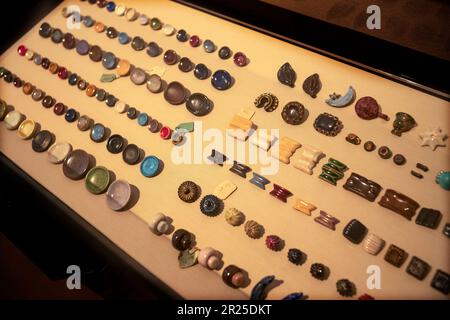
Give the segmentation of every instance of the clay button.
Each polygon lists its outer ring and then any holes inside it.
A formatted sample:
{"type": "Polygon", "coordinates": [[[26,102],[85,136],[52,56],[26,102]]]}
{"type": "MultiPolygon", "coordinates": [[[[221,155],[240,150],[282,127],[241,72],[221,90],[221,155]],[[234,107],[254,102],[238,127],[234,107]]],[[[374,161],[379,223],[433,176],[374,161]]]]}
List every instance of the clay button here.
{"type": "Polygon", "coordinates": [[[123,149],[125,142],[123,137],[117,134],[114,134],[108,139],[107,144],[107,149],[110,153],[115,154],[120,153],[123,149]]]}
{"type": "Polygon", "coordinates": [[[94,194],[100,194],[104,192],[107,188],[109,184],[110,180],[110,176],[109,172],[107,168],[102,166],[96,166],[90,170],[87,174],[85,182],[85,186],[88,191],[94,194]]]}
{"type": "Polygon", "coordinates": [[[134,144],[128,144],[123,151],[122,155],[124,162],[125,162],[130,165],[136,164],[139,160],[140,156],[140,150],[138,146],[134,144]]]}
{"type": "Polygon", "coordinates": [[[71,152],[67,157],[64,162],[63,167],[63,171],[64,175],[70,179],[74,180],[78,180],[83,178],[86,174],[89,168],[90,162],[89,156],[84,150],[78,149],[71,152]]]}
{"type": "Polygon", "coordinates": [[[164,92],[164,97],[166,101],[173,105],[178,105],[182,103],[186,100],[186,90],[184,86],[180,83],[176,81],[169,83],[165,91],[164,92]]]}
{"type": "Polygon", "coordinates": [[[32,148],[35,152],[39,152],[40,153],[45,151],[49,148],[53,141],[53,134],[51,133],[47,130],[43,130],[43,131],[38,132],[35,136],[32,141],[32,148]]]}

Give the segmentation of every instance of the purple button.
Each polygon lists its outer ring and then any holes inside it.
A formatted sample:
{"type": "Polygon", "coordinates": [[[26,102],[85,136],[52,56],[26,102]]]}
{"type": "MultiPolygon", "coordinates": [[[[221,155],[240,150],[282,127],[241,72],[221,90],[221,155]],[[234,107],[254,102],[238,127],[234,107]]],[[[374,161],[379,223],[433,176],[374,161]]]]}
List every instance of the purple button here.
{"type": "Polygon", "coordinates": [[[80,40],[76,46],[76,50],[78,54],[83,55],[84,55],[88,54],[89,50],[89,44],[84,40],[80,40]]]}

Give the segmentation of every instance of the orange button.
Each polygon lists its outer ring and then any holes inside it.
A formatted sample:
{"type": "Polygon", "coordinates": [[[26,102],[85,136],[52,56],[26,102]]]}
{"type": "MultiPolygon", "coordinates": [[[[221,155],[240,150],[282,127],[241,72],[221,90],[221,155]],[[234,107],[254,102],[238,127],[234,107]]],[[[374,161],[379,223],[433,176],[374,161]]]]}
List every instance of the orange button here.
{"type": "Polygon", "coordinates": [[[93,85],[91,84],[87,86],[86,92],[87,96],[92,97],[96,94],[96,87],[93,85]]]}
{"type": "Polygon", "coordinates": [[[95,31],[99,33],[103,32],[104,31],[106,27],[105,26],[102,22],[96,22],[94,26],[95,31]]]}
{"type": "Polygon", "coordinates": [[[119,60],[119,61],[116,68],[117,74],[121,76],[125,76],[129,73],[131,65],[130,64],[127,60],[119,60]]]}

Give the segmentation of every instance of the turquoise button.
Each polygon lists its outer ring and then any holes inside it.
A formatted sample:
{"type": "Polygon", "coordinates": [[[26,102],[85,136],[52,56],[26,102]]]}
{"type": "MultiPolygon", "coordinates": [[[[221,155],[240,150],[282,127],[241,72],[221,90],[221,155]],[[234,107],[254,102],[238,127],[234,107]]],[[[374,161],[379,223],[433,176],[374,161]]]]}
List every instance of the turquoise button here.
{"type": "Polygon", "coordinates": [[[148,114],[144,113],[142,113],[138,116],[137,121],[140,126],[144,126],[148,124],[149,118],[148,114]]]}
{"type": "Polygon", "coordinates": [[[156,176],[160,168],[160,161],[157,157],[153,156],[147,156],[142,162],[140,168],[140,170],[143,176],[147,177],[151,177],[156,176]]]}

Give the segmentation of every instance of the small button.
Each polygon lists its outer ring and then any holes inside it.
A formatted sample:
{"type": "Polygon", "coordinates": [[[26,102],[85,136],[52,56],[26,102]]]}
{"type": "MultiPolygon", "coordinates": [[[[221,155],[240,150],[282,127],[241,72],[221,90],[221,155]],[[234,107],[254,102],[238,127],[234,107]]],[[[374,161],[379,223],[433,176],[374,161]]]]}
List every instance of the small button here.
{"type": "Polygon", "coordinates": [[[231,57],[231,53],[232,55],[230,48],[226,46],[224,46],[219,49],[218,54],[221,59],[225,60],[231,57]]]}
{"type": "Polygon", "coordinates": [[[95,123],[90,132],[90,136],[91,140],[98,143],[98,142],[102,142],[105,138],[106,134],[106,130],[105,126],[99,123],[95,123]]]}
{"type": "Polygon", "coordinates": [[[65,110],[66,108],[64,104],[60,103],[56,103],[53,109],[53,112],[57,115],[61,115],[65,114],[65,110]]]}
{"type": "Polygon", "coordinates": [[[130,77],[131,81],[135,84],[137,85],[141,85],[145,83],[147,78],[147,75],[145,71],[139,68],[134,68],[130,75],[130,77]]]}
{"type": "Polygon", "coordinates": [[[95,45],[90,48],[89,55],[90,59],[95,62],[100,62],[98,61],[102,60],[102,53],[103,55],[101,48],[98,46],[95,45]]]}
{"type": "Polygon", "coordinates": [[[76,50],[79,55],[87,55],[89,52],[90,47],[87,41],[83,40],[81,40],[77,43],[76,48],[76,50]]]}
{"type": "Polygon", "coordinates": [[[94,30],[98,33],[101,33],[105,31],[106,27],[102,22],[97,21],[94,26],[94,30]]]}
{"type": "Polygon", "coordinates": [[[78,117],[78,113],[75,109],[71,108],[72,109],[68,109],[65,114],[65,120],[70,123],[76,121],[77,117],[78,117]]]}
{"type": "Polygon", "coordinates": [[[117,74],[121,76],[125,76],[129,74],[131,66],[129,62],[126,60],[122,59],[120,60],[119,60],[117,64],[116,69],[117,74]]]}
{"type": "Polygon", "coordinates": [[[22,121],[23,117],[23,115],[19,112],[15,110],[13,110],[6,114],[4,121],[7,129],[9,130],[13,130],[17,129],[22,121]]]}
{"type": "Polygon", "coordinates": [[[20,125],[18,129],[18,133],[21,139],[28,139],[32,137],[35,133],[37,129],[36,123],[32,120],[28,119],[25,119],[20,125]]]}
{"type": "Polygon", "coordinates": [[[122,152],[123,148],[124,148],[125,142],[123,137],[117,134],[114,134],[108,139],[107,144],[107,149],[110,153],[115,154],[122,152]]]}
{"type": "Polygon", "coordinates": [[[147,47],[147,51],[146,51],[149,56],[154,57],[158,56],[161,52],[161,50],[158,45],[158,44],[154,42],[150,42],[147,47]]]}
{"type": "Polygon", "coordinates": [[[45,130],[38,132],[34,137],[32,141],[32,149],[36,152],[40,153],[45,151],[49,148],[53,141],[54,137],[52,133],[51,134],[48,130],[45,130]]]}
{"type": "Polygon", "coordinates": [[[176,36],[177,40],[181,42],[185,42],[188,41],[189,38],[187,33],[184,29],[180,29],[177,33],[176,36]]]}
{"type": "Polygon", "coordinates": [[[208,78],[209,76],[209,71],[205,64],[201,63],[195,66],[194,72],[194,76],[198,79],[203,80],[208,78]]]}
{"type": "Polygon", "coordinates": [[[84,131],[89,130],[91,126],[93,121],[88,116],[84,115],[79,118],[77,123],[77,127],[80,131],[84,131]]]}
{"type": "Polygon", "coordinates": [[[131,45],[132,48],[137,51],[140,51],[144,49],[146,45],[145,41],[140,37],[137,36],[133,38],[131,45]]]}
{"type": "Polygon", "coordinates": [[[54,29],[52,32],[51,36],[51,40],[55,43],[60,43],[63,39],[63,34],[61,30],[59,29],[54,29]]]}
{"type": "Polygon", "coordinates": [[[140,126],[146,126],[148,124],[149,118],[148,114],[146,113],[142,113],[138,116],[137,121],[140,126]]]}
{"type": "Polygon", "coordinates": [[[109,70],[116,68],[117,64],[117,59],[113,53],[109,52],[108,52],[104,54],[102,60],[102,64],[104,67],[105,68],[109,70]]]}
{"type": "Polygon", "coordinates": [[[113,27],[108,27],[106,30],[106,34],[108,38],[112,39],[117,37],[118,35],[118,34],[117,30],[113,27]]]}
{"type": "Polygon", "coordinates": [[[69,49],[69,50],[74,48],[76,43],[75,38],[71,33],[66,33],[64,36],[62,41],[63,43],[64,48],[69,49]]]}

